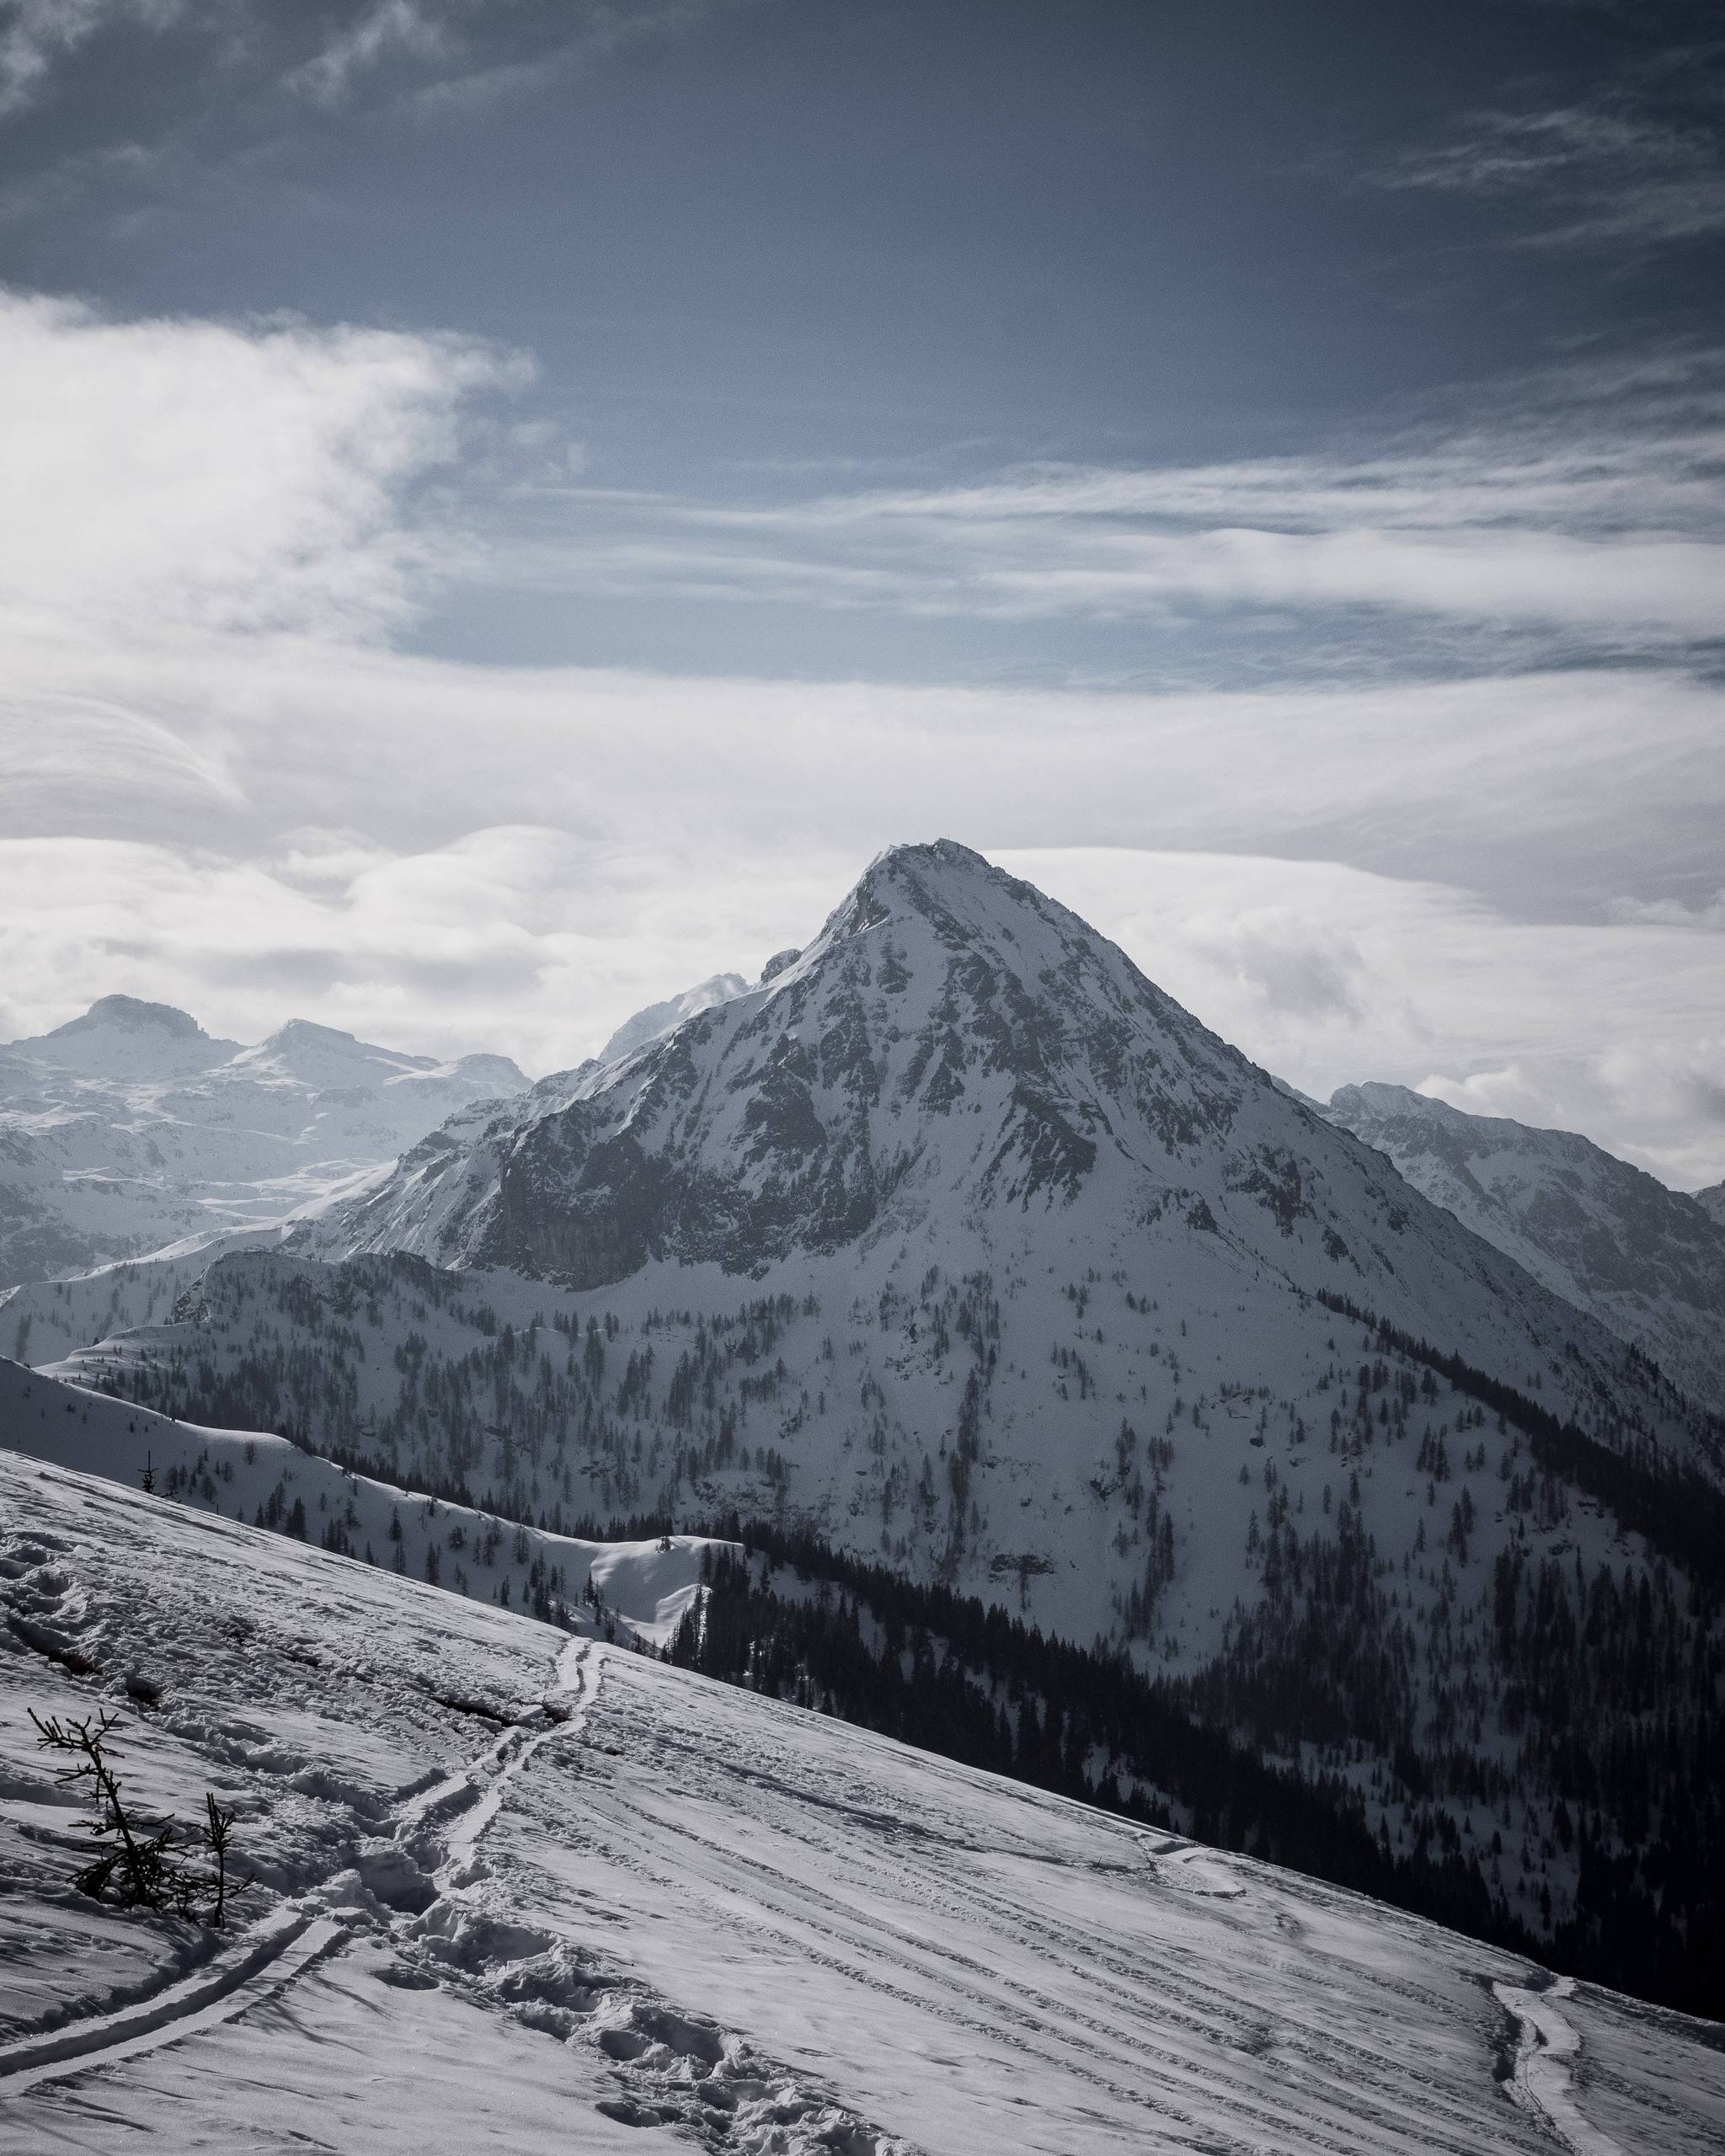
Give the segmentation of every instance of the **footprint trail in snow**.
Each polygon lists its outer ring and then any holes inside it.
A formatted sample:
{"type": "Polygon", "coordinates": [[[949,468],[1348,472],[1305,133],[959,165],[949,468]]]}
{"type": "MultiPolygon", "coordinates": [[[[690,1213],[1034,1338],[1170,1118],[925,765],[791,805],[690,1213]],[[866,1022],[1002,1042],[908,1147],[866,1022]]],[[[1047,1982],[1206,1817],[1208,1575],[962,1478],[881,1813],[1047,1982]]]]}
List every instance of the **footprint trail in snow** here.
{"type": "Polygon", "coordinates": [[[1703,2151],[1725,2143],[1725,2057],[1693,2023],[1583,1987],[1536,1991],[1522,1962],[1332,1887],[1181,1841],[377,1569],[0,1451],[0,2143],[44,2150],[373,2150],[703,2148],[747,2156],[1069,2156],[1069,2151],[1528,2152],[1703,2151]],[[74,1820],[35,1756],[25,1710],[84,1713],[118,1708],[127,1787],[147,1810],[191,1817],[208,1787],[239,1812],[238,1849],[259,1878],[231,1937],[107,1908],[68,1892],[74,1820]],[[1506,2011],[1523,2032],[1513,2073],[1501,2079],[1506,2011]]]}

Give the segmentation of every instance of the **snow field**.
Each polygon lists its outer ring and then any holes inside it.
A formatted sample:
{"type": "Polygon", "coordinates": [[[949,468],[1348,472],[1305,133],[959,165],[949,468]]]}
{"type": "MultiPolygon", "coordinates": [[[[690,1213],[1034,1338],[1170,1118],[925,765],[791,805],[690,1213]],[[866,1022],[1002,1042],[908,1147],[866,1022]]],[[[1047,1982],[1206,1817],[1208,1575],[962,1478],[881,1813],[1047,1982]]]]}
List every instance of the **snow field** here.
{"type": "MultiPolygon", "coordinates": [[[[682,2013],[576,1944],[566,1923],[523,1923],[484,1846],[542,1749],[576,1744],[600,1646],[501,1612],[475,1610],[446,1642],[434,1627],[447,1597],[390,1575],[360,1576],[355,1599],[332,1592],[331,1572],[354,1583],[356,1569],[319,1552],[307,1579],[296,1545],[19,1462],[0,1454],[8,1527],[0,1565],[9,1619],[25,1604],[59,1621],[8,1625],[3,1732],[8,1817],[24,1892],[0,1920],[0,1958],[24,1972],[6,1996],[13,2036],[0,2046],[0,2145],[14,2119],[43,2146],[104,2146],[101,2132],[28,2108],[71,2082],[148,2068],[172,2084],[186,2048],[222,2041],[227,2024],[313,1982],[324,1956],[392,1940],[376,1978],[409,2004],[421,1993],[458,1995],[538,2035],[577,2042],[587,2069],[572,2079],[601,2117],[629,2127],[676,2119],[724,2122],[726,2146],[746,2151],[830,2148],[884,2156],[894,2148],[806,2076],[788,2073],[708,2016],[682,2013]],[[242,1816],[241,1839],[269,1907],[234,1935],[108,1910],[67,1893],[32,1843],[68,1848],[67,1806],[44,1831],[58,1793],[35,1762],[25,1707],[65,1715],[131,1700],[138,1632],[153,1644],[149,1683],[163,1705],[135,1711],[116,1738],[123,1782],[153,1808],[190,1813],[195,1785],[214,1774],[242,1816]],[[142,1528],[126,1553],[143,1566],[120,1582],[70,1583],[95,1552],[88,1512],[122,1535],[134,1508],[142,1528]],[[292,1666],[268,1727],[227,1712],[198,1678],[225,1677],[256,1705],[269,1662],[280,1656],[292,1666]],[[505,1725],[480,1750],[447,1760],[416,1694],[471,1726],[505,1725]],[[413,1765],[412,1756],[387,1757],[365,1725],[379,1710],[393,1736],[419,1722],[420,1772],[391,1788],[381,1774],[413,1765]],[[153,1935],[117,1972],[108,1934],[153,1935]],[[29,1982],[31,1952],[72,1977],[57,1988],[29,1982]],[[403,1630],[430,1600],[432,1630],[403,1630]],[[439,1697],[439,1685],[467,1686],[473,1696],[439,1697]],[[287,1703],[318,1693],[320,1714],[287,1703]],[[57,1486],[58,1506],[30,1478],[57,1486]],[[324,1757],[305,1756],[315,1732],[324,1757]]],[[[216,2090],[199,2137],[168,2145],[222,2147],[232,2116],[216,2090]]],[[[444,2123],[425,2117],[419,2147],[443,2146],[444,2123]]],[[[291,2146],[281,2112],[255,2123],[291,2146]]]]}
{"type": "Polygon", "coordinates": [[[694,2144],[756,2156],[1190,2148],[1365,2152],[1709,2148],[1725,2128],[1725,2063],[1693,2023],[1580,1986],[1560,2001],[1525,1963],[1334,1889],[1202,1849],[404,1577],[124,1487],[0,1452],[0,2146],[40,2149],[606,2149],[694,2144]],[[24,1710],[84,1713],[100,1703],[123,1712],[121,1770],[147,1803],[189,1817],[206,1785],[239,1808],[238,1859],[259,1876],[225,1936],[104,1908],[67,1892],[72,1813],[50,1784],[24,1710]],[[1523,1993],[1541,1997],[1577,2039],[1565,2084],[1525,2073],[1525,2111],[1499,2075],[1525,2022],[1523,1993]],[[296,1940],[229,1987],[215,1975],[304,1919],[296,1940]],[[193,2001],[132,2046],[124,2009],[170,2007],[193,2001]],[[89,2047],[55,2061],[28,2048],[44,2036],[89,2047]],[[1594,2109],[1594,2060],[1609,2066],[1608,2114],[1594,2109]]]}

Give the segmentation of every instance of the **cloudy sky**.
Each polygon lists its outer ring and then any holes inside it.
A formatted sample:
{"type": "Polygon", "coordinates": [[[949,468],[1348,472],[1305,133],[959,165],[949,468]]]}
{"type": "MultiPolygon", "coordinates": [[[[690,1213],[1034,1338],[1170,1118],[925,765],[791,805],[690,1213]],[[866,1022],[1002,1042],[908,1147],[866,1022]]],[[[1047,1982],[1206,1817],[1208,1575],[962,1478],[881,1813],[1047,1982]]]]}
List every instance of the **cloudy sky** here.
{"type": "Polygon", "coordinates": [[[1308,1091],[1374,1076],[1591,1135],[1682,1187],[1725,1177],[1725,40],[1715,7],[1593,0],[0,0],[0,1038],[41,1030],[111,990],[171,1000],[240,1038],[301,1014],[407,1047],[507,1049],[536,1072],[576,1060],[636,1006],[806,938],[876,849],[897,839],[955,835],[1079,908],[1208,1022],[1308,1091]]]}

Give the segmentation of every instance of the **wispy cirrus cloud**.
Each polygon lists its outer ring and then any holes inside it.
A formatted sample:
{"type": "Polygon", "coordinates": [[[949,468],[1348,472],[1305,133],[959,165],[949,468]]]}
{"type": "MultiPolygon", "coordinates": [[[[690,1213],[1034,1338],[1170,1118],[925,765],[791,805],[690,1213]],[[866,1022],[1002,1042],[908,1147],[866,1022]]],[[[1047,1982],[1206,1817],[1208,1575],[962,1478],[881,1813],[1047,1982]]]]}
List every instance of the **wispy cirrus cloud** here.
{"type": "Polygon", "coordinates": [[[1492,199],[1515,213],[1502,231],[1504,243],[1519,246],[1614,248],[1631,252],[1707,238],[1725,231],[1725,41],[1669,45],[1587,95],[1547,107],[1485,109],[1463,115],[1447,140],[1410,147],[1369,178],[1376,187],[1492,199]]]}
{"type": "Polygon", "coordinates": [[[1581,369],[1477,394],[1467,419],[1436,410],[1294,455],[1185,467],[1124,467],[1043,462],[948,484],[735,504],[582,488],[520,489],[492,506],[494,573],[544,588],[1028,619],[1156,620],[1200,610],[1321,622],[1352,611],[1450,623],[1458,634],[1513,630],[1575,649],[1669,654],[1725,632],[1725,354],[1690,350],[1636,366],[1581,369]]]}
{"type": "Polygon", "coordinates": [[[289,72],[284,85],[328,106],[340,103],[356,78],[387,59],[403,56],[425,63],[448,58],[457,48],[447,20],[416,0],[376,0],[341,28],[315,55],[289,72]]]}
{"type": "Polygon", "coordinates": [[[222,57],[226,107],[237,102],[252,126],[284,124],[283,102],[331,109],[351,104],[403,101],[427,115],[452,115],[534,89],[631,45],[674,37],[698,27],[722,8],[746,7],[752,0],[570,0],[544,8],[502,8],[488,0],[344,0],[333,10],[273,6],[270,0],[0,0],[0,116],[23,109],[53,91],[56,74],[93,40],[126,29],[186,32],[193,45],[222,57]]]}
{"type": "Polygon", "coordinates": [[[531,97],[631,47],[676,38],[699,29],[720,13],[740,13],[757,0],[573,0],[553,16],[549,33],[517,50],[477,50],[465,40],[450,45],[456,58],[409,94],[412,109],[429,121],[466,119],[520,97],[531,97]]]}

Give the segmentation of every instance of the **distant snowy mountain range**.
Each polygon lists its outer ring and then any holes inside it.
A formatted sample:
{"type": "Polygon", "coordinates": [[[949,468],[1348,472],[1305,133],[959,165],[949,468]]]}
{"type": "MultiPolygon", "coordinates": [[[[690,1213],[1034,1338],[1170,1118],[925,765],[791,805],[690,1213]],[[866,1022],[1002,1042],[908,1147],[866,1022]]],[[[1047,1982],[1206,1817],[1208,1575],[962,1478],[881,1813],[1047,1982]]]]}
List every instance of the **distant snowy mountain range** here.
{"type": "Polygon", "coordinates": [[[55,1031],[0,1047],[0,1287],[62,1275],[186,1241],[195,1244],[276,1225],[387,1166],[404,1148],[472,1101],[521,1092],[528,1081],[507,1057],[472,1054],[447,1064],[367,1044],[344,1033],[296,1020],[254,1047],[210,1037],[183,1011],[115,995],[55,1031]]]}
{"type": "Polygon", "coordinates": [[[1462,1113],[1432,1097],[1396,1086],[1369,1084],[1338,1089],[1324,1112],[1332,1121],[1388,1156],[1407,1182],[1558,1294],[1650,1355],[1671,1379],[1713,1408],[1725,1410],[1725,1186],[1691,1196],[1673,1191],[1576,1134],[1462,1113]]]}

